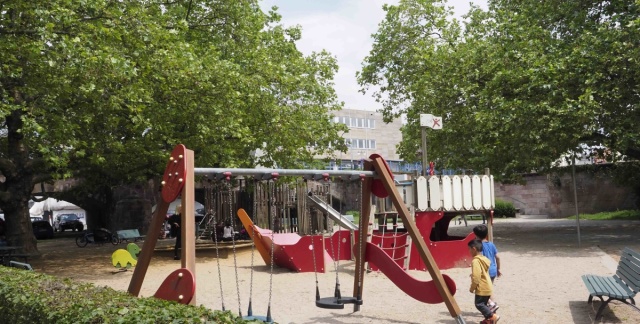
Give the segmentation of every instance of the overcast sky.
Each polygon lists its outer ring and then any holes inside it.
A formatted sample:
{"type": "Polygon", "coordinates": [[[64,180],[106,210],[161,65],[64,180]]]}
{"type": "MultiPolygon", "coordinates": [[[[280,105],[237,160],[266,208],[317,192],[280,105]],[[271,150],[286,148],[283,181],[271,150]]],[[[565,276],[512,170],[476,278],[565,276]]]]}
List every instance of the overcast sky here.
{"type": "MultiPolygon", "coordinates": [[[[355,75],[360,69],[364,57],[368,55],[372,45],[372,35],[377,31],[377,27],[384,17],[383,3],[397,4],[400,0],[265,0],[261,2],[264,12],[275,5],[282,16],[282,22],[285,26],[298,25],[302,26],[302,39],[297,43],[299,50],[306,54],[325,49],[337,58],[339,70],[335,77],[335,87],[339,100],[344,102],[347,109],[356,109],[377,110],[382,106],[374,100],[371,93],[364,95],[358,92],[359,88],[355,75]]],[[[449,5],[454,7],[455,15],[459,17],[468,12],[470,1],[486,9],[488,0],[448,0],[449,5]]]]}

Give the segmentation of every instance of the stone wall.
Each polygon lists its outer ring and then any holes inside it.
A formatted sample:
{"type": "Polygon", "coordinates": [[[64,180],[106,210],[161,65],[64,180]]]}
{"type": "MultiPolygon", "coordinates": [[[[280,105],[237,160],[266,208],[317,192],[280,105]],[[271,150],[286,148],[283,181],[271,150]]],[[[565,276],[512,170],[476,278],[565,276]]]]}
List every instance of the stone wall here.
{"type": "MultiPolygon", "coordinates": [[[[543,215],[549,218],[560,218],[575,215],[575,209],[573,187],[571,173],[533,174],[524,176],[525,185],[495,183],[495,197],[513,203],[515,207],[520,209],[520,214],[535,215],[543,215]]],[[[631,189],[616,184],[611,177],[604,172],[580,171],[576,173],[576,180],[578,208],[579,213],[589,214],[598,212],[637,208],[636,203],[637,196],[631,189]]]]}

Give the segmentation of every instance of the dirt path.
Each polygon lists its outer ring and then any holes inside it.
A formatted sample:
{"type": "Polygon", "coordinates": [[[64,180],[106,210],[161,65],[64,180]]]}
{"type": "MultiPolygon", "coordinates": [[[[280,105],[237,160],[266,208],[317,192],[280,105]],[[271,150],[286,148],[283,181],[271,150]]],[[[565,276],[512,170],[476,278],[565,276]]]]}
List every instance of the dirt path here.
{"type": "MultiPolygon", "coordinates": [[[[494,234],[501,258],[504,276],[496,281],[496,298],[500,305],[501,323],[592,323],[599,301],[590,306],[586,302],[588,294],[579,276],[589,273],[605,275],[613,274],[620,251],[625,245],[640,251],[640,221],[583,221],[581,229],[581,247],[577,246],[576,221],[558,220],[497,219],[494,234]]],[[[316,308],[314,304],[315,288],[315,273],[295,273],[282,269],[275,269],[273,277],[256,252],[255,258],[253,292],[254,314],[264,315],[270,297],[274,319],[280,323],[454,323],[444,304],[426,305],[411,299],[394,286],[388,278],[379,273],[368,273],[365,278],[364,303],[360,312],[354,313],[351,306],[341,310],[328,310],[316,308]],[[270,294],[269,280],[274,281],[270,294]]],[[[112,245],[77,247],[71,238],[38,242],[43,258],[32,262],[36,270],[58,276],[69,277],[122,290],[127,290],[132,271],[113,274],[115,269],[110,265],[110,255],[116,249],[125,247],[112,245]]],[[[225,308],[234,312],[246,312],[250,290],[251,262],[250,249],[236,254],[235,263],[232,253],[229,258],[216,260],[212,251],[198,252],[197,269],[197,303],[216,309],[225,308]],[[241,304],[237,303],[239,290],[241,304]]],[[[458,284],[455,298],[467,323],[478,323],[482,318],[473,305],[473,295],[468,292],[469,268],[442,270],[458,284]]],[[[179,261],[173,261],[171,252],[156,253],[142,288],[142,295],[151,296],[168,273],[179,267],[179,261]]],[[[612,302],[599,323],[640,323],[640,313],[619,302],[612,302]]],[[[342,294],[348,296],[352,294],[353,278],[353,262],[341,261],[339,278],[342,294]]],[[[336,276],[334,272],[317,275],[322,296],[332,295],[336,276]]],[[[467,234],[478,221],[471,221],[468,226],[453,226],[451,233],[467,234]]],[[[412,275],[428,281],[428,273],[412,271],[412,275]]],[[[173,240],[159,241],[159,245],[173,245],[173,240]]]]}

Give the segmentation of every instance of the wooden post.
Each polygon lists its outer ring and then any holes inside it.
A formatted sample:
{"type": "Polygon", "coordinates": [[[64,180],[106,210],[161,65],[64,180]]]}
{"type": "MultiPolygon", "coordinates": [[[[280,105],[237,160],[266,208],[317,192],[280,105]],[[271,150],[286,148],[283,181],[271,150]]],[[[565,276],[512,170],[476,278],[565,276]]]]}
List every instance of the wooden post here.
{"type": "MultiPolygon", "coordinates": [[[[457,318],[461,318],[461,312],[456,302],[448,288],[440,271],[436,263],[427,247],[423,238],[420,234],[415,223],[411,218],[409,212],[401,198],[396,188],[393,180],[382,158],[378,157],[372,161],[375,171],[381,180],[395,207],[403,221],[403,223],[416,247],[434,282],[438,291],[443,299],[452,317],[457,318]]],[[[356,275],[359,273],[356,270],[356,275]]]]}
{"type": "MultiPolygon", "coordinates": [[[[181,228],[182,247],[181,250],[181,267],[190,270],[196,280],[195,255],[195,213],[194,202],[195,198],[194,179],[194,152],[191,150],[186,150],[186,160],[185,158],[186,168],[185,183],[182,191],[181,228]]],[[[194,291],[193,299],[192,297],[190,304],[195,306],[196,300],[196,295],[194,291]]]]}
{"type": "MultiPolygon", "coordinates": [[[[138,296],[154,251],[163,224],[170,204],[182,193],[182,216],[181,232],[183,240],[182,245],[182,267],[191,271],[195,278],[195,238],[194,199],[194,153],[180,144],[175,147],[168,161],[163,178],[162,198],[158,204],[149,229],[127,291],[134,296],[138,296]]],[[[195,305],[195,293],[191,303],[195,305]]]]}
{"type": "MultiPolygon", "coordinates": [[[[493,210],[489,210],[485,212],[485,217],[487,221],[487,225],[488,231],[487,240],[489,241],[493,241],[493,210]]],[[[489,168],[485,168],[485,175],[490,176],[490,170],[489,168]]]]}

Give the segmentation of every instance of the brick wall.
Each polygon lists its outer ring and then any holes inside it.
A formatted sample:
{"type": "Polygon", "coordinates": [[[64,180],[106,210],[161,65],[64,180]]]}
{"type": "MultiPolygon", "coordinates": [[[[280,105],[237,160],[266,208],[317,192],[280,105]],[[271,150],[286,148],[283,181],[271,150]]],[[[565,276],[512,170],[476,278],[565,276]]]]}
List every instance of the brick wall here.
{"type": "MultiPolygon", "coordinates": [[[[525,185],[495,183],[495,198],[513,202],[515,207],[520,209],[520,214],[535,215],[545,215],[550,218],[560,218],[575,215],[575,208],[572,178],[570,173],[553,173],[543,175],[539,174],[525,175],[525,185]]],[[[620,209],[634,209],[637,197],[631,189],[614,183],[613,179],[605,173],[596,173],[583,171],[576,173],[576,180],[578,207],[578,212],[588,214],[606,211],[614,211],[620,209]]]]}

